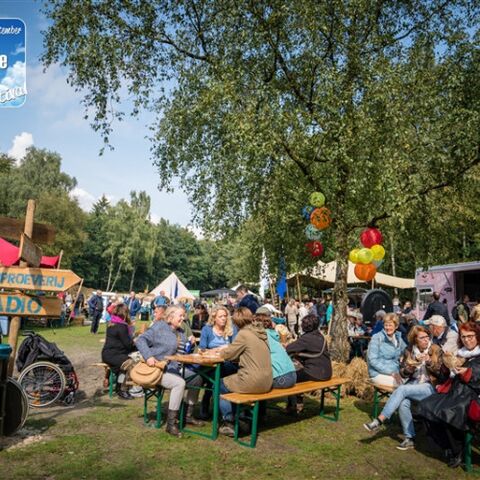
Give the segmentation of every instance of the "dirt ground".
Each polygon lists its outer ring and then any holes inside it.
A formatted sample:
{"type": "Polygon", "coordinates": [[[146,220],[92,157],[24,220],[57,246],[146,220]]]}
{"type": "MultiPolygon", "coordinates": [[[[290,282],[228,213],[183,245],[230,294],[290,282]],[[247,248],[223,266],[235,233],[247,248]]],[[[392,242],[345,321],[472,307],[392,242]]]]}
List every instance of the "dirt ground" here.
{"type": "MultiPolygon", "coordinates": [[[[0,450],[20,448],[48,438],[45,433],[49,427],[42,424],[53,417],[57,423],[68,417],[83,415],[89,412],[94,406],[96,398],[108,394],[108,389],[103,388],[104,368],[92,365],[101,362],[100,352],[104,341],[103,335],[99,334],[86,345],[81,342],[72,344],[62,345],[63,342],[49,331],[40,333],[49,340],[56,342],[65,353],[73,364],[79,380],[79,389],[76,394],[76,398],[73,406],[66,406],[61,403],[43,409],[39,408],[30,408],[26,424],[12,436],[6,437],[0,437],[0,450]]],[[[14,371],[14,377],[18,377],[18,372],[14,371]]]]}

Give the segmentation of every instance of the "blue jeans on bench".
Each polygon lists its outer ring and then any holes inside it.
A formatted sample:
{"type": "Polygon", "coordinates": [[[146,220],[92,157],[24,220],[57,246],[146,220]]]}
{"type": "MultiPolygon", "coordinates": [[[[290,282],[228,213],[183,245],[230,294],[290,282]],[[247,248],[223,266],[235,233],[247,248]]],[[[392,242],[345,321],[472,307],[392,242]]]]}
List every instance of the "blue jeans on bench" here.
{"type": "Polygon", "coordinates": [[[381,414],[390,419],[394,412],[398,409],[403,432],[407,438],[415,438],[415,433],[411,409],[411,401],[420,401],[432,395],[435,391],[433,386],[429,383],[423,383],[421,384],[405,384],[401,385],[395,389],[382,410],[381,414]]]}

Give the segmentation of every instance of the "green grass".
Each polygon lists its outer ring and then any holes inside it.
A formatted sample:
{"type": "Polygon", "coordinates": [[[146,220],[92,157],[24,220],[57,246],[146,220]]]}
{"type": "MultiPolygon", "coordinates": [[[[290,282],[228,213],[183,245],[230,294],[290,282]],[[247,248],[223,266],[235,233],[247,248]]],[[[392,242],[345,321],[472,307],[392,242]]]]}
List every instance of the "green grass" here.
{"type": "MultiPolygon", "coordinates": [[[[419,437],[418,450],[403,452],[394,448],[401,439],[399,427],[395,424],[373,437],[361,427],[368,417],[372,405],[350,397],[342,399],[342,409],[339,422],[332,422],[318,417],[318,403],[307,398],[305,415],[296,420],[277,410],[269,410],[268,426],[261,428],[256,450],[238,446],[232,439],[220,436],[216,442],[190,435],[177,439],[166,434],[163,428],[159,430],[143,426],[142,410],[143,400],[139,399],[129,402],[108,398],[107,393],[77,405],[75,409],[57,407],[43,411],[33,411],[25,426],[42,431],[43,440],[17,449],[0,451],[0,479],[99,479],[230,479],[363,479],[380,478],[403,479],[461,479],[470,477],[459,469],[452,471],[438,458],[438,452],[421,431],[419,437]]],[[[76,327],[57,331],[41,330],[45,337],[56,342],[67,352],[80,349],[86,351],[99,352],[99,337],[90,335],[87,328],[76,327]]],[[[478,465],[479,458],[474,456],[474,462],[478,465]]],[[[333,400],[328,403],[333,410],[333,400]]]]}

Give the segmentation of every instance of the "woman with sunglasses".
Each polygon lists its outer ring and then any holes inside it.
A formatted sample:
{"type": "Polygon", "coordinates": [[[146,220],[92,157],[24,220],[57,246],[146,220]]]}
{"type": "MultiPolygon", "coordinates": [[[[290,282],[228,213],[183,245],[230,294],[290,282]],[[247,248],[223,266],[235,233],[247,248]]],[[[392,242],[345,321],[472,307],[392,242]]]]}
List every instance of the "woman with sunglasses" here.
{"type": "Polygon", "coordinates": [[[383,424],[387,420],[398,410],[401,424],[405,439],[396,447],[400,450],[407,450],[414,447],[415,430],[411,410],[411,401],[420,401],[432,395],[435,391],[433,386],[439,377],[442,364],[442,351],[439,346],[432,344],[429,332],[423,326],[413,326],[408,335],[409,345],[405,351],[400,366],[400,375],[407,381],[396,388],[388,400],[380,415],[372,421],[363,425],[369,432],[377,432],[383,424]]]}
{"type": "MultiPolygon", "coordinates": [[[[469,428],[469,410],[471,403],[477,402],[480,392],[480,326],[472,322],[459,325],[459,349],[456,355],[459,360],[453,365],[450,361],[448,381],[437,387],[437,393],[419,403],[418,414],[427,421],[427,432],[443,450],[449,467],[456,468],[462,463],[462,457],[465,433],[469,428]]],[[[445,355],[444,364],[447,358],[445,355]]]]}

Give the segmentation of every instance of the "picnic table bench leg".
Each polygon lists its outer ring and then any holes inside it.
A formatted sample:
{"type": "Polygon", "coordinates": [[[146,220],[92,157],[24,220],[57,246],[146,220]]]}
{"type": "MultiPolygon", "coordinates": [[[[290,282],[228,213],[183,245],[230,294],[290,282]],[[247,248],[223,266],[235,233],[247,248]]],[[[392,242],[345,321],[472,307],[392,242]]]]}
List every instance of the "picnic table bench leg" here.
{"type": "Polygon", "coordinates": [[[144,388],[144,424],[149,426],[150,421],[148,417],[148,403],[151,398],[154,397],[156,398],[155,406],[156,404],[156,419],[154,427],[158,429],[161,427],[162,419],[162,413],[161,408],[163,397],[164,392],[163,388],[150,389],[144,388]]]}
{"type": "Polygon", "coordinates": [[[323,418],[333,421],[338,421],[339,417],[340,407],[341,389],[341,385],[336,386],[338,387],[332,388],[326,388],[321,390],[321,394],[320,411],[319,415],[323,418]],[[324,411],[324,399],[325,391],[332,393],[336,399],[336,403],[335,412],[333,417],[326,415],[324,411]]]}
{"type": "Polygon", "coordinates": [[[113,398],[113,394],[116,386],[117,381],[117,377],[110,367],[109,378],[109,397],[112,398],[113,398]]]}
{"type": "Polygon", "coordinates": [[[215,368],[215,371],[213,387],[213,407],[212,430],[212,434],[211,436],[212,440],[216,440],[218,436],[219,411],[220,395],[221,367],[218,363],[215,368]]]}
{"type": "Polygon", "coordinates": [[[464,459],[465,463],[465,468],[466,472],[471,472],[472,470],[472,448],[473,434],[469,431],[467,431],[465,435],[464,459]]]}
{"type": "Polygon", "coordinates": [[[255,401],[253,407],[246,405],[238,404],[236,409],[234,431],[234,440],[241,445],[251,448],[255,448],[257,439],[258,431],[259,401],[255,401]],[[249,410],[249,417],[251,421],[251,427],[250,442],[245,442],[239,439],[239,431],[240,415],[243,409],[249,410]]]}

